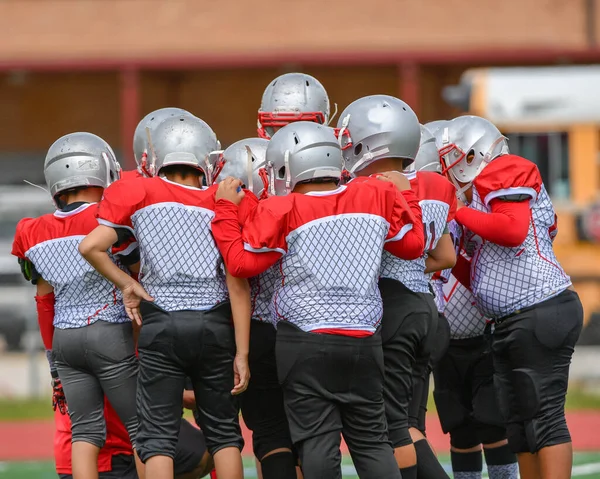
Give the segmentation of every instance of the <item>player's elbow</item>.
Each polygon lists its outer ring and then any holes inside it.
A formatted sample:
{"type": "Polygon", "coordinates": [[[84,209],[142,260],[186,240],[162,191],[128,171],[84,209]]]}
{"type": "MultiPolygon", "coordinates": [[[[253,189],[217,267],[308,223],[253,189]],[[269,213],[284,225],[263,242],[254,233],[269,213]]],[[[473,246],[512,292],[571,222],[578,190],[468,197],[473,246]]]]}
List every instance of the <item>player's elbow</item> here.
{"type": "Polygon", "coordinates": [[[78,248],[80,254],[86,259],[88,259],[93,253],[95,249],[93,242],[91,241],[89,237],[85,237],[79,245],[78,248]]]}

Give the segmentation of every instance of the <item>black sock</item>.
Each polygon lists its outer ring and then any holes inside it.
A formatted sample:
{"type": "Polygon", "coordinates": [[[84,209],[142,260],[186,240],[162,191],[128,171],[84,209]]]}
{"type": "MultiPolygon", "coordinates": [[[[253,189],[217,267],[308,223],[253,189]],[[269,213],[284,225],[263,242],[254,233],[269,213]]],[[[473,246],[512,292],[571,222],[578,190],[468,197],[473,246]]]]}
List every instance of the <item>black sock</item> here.
{"type": "Polygon", "coordinates": [[[484,452],[489,475],[490,479],[516,479],[518,476],[518,468],[516,455],[512,452],[507,444],[500,447],[488,449],[484,448],[484,452]]]}
{"type": "Polygon", "coordinates": [[[452,467],[455,479],[480,479],[482,476],[483,460],[481,451],[463,453],[451,451],[451,457],[452,467]]]}
{"type": "Polygon", "coordinates": [[[415,465],[404,468],[400,468],[402,479],[417,479],[417,466],[415,463],[415,465]]]}
{"type": "Polygon", "coordinates": [[[418,479],[449,479],[449,477],[438,460],[426,439],[422,439],[414,442],[417,458],[417,475],[418,479]]]}
{"type": "Polygon", "coordinates": [[[296,462],[292,452],[285,451],[287,452],[280,452],[269,455],[261,460],[261,464],[263,479],[296,479],[296,462]]]}

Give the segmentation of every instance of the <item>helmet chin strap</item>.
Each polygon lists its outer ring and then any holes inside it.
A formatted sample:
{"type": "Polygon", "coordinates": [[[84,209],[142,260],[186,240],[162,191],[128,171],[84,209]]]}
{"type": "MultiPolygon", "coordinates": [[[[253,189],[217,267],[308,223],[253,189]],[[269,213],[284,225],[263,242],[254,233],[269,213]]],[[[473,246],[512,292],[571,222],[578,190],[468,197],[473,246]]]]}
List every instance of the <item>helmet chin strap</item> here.
{"type": "Polygon", "coordinates": [[[284,156],[284,162],[286,173],[286,189],[289,193],[291,190],[291,174],[289,164],[289,157],[290,151],[286,149],[284,156]]]}
{"type": "Polygon", "coordinates": [[[247,153],[247,176],[248,178],[246,188],[247,186],[248,190],[253,191],[253,166],[252,159],[253,157],[251,149],[248,145],[244,145],[247,153]]]}
{"type": "Polygon", "coordinates": [[[350,171],[351,174],[358,170],[362,169],[363,165],[366,166],[366,164],[371,162],[375,158],[389,153],[389,148],[383,147],[378,150],[370,151],[364,154],[358,162],[354,165],[350,171]]]}
{"type": "Polygon", "coordinates": [[[267,167],[269,178],[269,188],[271,196],[275,195],[275,180],[274,167],[273,165],[270,161],[267,165],[267,167]]]}

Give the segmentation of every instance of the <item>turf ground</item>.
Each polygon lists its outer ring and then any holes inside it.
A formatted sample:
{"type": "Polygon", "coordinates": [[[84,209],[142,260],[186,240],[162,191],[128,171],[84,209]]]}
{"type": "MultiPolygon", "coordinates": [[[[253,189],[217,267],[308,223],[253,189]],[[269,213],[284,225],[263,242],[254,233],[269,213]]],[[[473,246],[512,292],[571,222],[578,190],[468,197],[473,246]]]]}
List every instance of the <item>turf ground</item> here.
{"type": "MultiPolygon", "coordinates": [[[[0,479],[56,479],[52,462],[0,462],[0,479]]],[[[580,453],[575,456],[575,463],[573,469],[573,477],[580,477],[588,479],[600,478],[600,453],[580,453]]],[[[344,457],[343,472],[344,479],[358,479],[350,460],[348,456],[344,457]]],[[[245,458],[245,464],[246,468],[245,473],[245,478],[255,478],[256,474],[253,466],[253,462],[251,458],[245,458]]],[[[449,457],[440,455],[440,458],[450,474],[449,463],[449,457]]],[[[488,476],[484,473],[484,478],[488,476]]]]}

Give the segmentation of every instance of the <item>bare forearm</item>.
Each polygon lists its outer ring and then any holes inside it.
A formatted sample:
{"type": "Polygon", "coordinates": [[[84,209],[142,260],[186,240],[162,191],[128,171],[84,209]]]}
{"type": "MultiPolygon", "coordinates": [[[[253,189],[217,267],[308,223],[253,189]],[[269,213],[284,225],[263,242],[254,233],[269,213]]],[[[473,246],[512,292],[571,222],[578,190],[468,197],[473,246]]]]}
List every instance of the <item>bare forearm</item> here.
{"type": "Polygon", "coordinates": [[[250,289],[248,281],[244,279],[232,277],[228,275],[227,282],[230,298],[235,332],[236,350],[236,354],[241,355],[247,355],[249,351],[250,328],[251,314],[250,289]]]}

